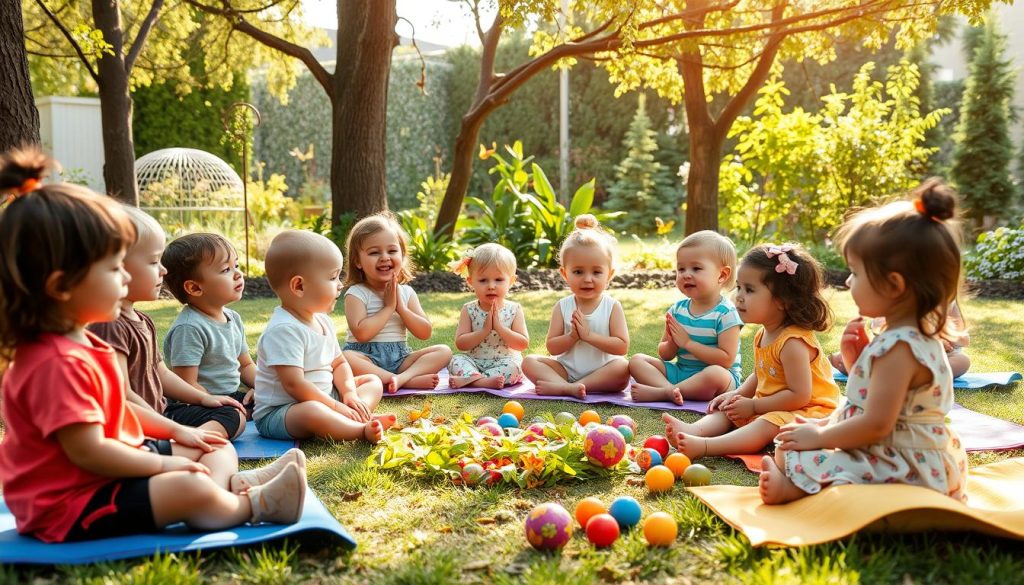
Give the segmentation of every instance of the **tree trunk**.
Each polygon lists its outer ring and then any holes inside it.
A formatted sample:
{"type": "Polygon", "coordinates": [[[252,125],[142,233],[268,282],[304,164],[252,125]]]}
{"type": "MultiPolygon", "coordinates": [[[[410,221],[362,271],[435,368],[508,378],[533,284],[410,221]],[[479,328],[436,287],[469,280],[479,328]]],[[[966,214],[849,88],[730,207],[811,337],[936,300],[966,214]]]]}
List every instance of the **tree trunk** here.
{"type": "Polygon", "coordinates": [[[698,124],[690,127],[689,141],[690,149],[690,166],[687,184],[687,197],[685,219],[685,233],[690,234],[702,230],[718,231],[718,198],[720,169],[724,137],[717,130],[715,125],[698,124]]]}
{"type": "Polygon", "coordinates": [[[344,214],[352,214],[359,218],[387,209],[385,150],[387,97],[392,51],[399,41],[394,31],[397,18],[395,0],[338,0],[339,22],[336,71],[333,76],[331,184],[332,194],[332,220],[336,225],[344,214]]]}
{"type": "Polygon", "coordinates": [[[434,229],[435,234],[447,234],[450,238],[454,237],[455,226],[462,208],[472,175],[474,151],[479,137],[479,133],[487,116],[476,115],[472,111],[463,117],[456,141],[453,156],[453,164],[449,183],[440,208],[434,229]]]}
{"type": "Polygon", "coordinates": [[[0,88],[4,88],[0,93],[0,145],[0,152],[5,152],[12,148],[30,144],[39,144],[39,116],[34,101],[26,58],[23,24],[21,13],[21,3],[16,0],[0,0],[0,14],[6,15],[0,21],[0,88]]]}
{"type": "Polygon", "coordinates": [[[129,91],[129,79],[124,57],[124,37],[118,0],[92,0],[94,24],[103,34],[104,40],[112,46],[112,53],[105,53],[98,63],[98,83],[101,114],[104,161],[103,175],[108,194],[128,204],[138,206],[138,193],[134,163],[135,156],[132,129],[132,102],[129,91]]]}

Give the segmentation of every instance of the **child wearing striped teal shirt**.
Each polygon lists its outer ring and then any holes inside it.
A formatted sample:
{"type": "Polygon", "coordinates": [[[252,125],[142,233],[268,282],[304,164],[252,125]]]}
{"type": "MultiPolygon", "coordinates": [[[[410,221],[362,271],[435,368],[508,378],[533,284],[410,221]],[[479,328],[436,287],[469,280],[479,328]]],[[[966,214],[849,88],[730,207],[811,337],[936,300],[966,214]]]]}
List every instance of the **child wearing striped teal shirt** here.
{"type": "Polygon", "coordinates": [[[665,316],[665,331],[659,344],[657,357],[637,353],[630,361],[630,373],[635,381],[631,387],[632,399],[638,402],[671,401],[681,405],[687,399],[705,401],[736,388],[740,384],[741,366],[739,347],[742,322],[735,305],[721,293],[734,287],[735,280],[736,252],[733,243],[726,237],[711,231],[700,231],[686,237],[677,249],[676,286],[686,296],[670,307],[665,316]]]}

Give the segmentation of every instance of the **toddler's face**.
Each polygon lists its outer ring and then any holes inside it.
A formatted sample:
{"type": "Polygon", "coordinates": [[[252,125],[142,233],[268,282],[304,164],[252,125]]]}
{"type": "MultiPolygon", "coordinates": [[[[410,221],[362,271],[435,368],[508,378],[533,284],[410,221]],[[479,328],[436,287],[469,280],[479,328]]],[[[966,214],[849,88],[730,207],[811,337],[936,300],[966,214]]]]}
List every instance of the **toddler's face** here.
{"type": "Polygon", "coordinates": [[[875,290],[865,272],[863,264],[859,256],[849,253],[847,257],[847,262],[851,272],[846,282],[850,290],[853,299],[858,308],[860,315],[867,317],[880,317],[885,316],[887,310],[892,304],[889,298],[875,290]]]}
{"type": "Polygon", "coordinates": [[[682,248],[677,251],[676,276],[676,286],[683,294],[692,299],[706,300],[720,296],[722,285],[728,280],[729,268],[721,266],[712,257],[708,250],[698,246],[682,248]]]}
{"type": "Polygon", "coordinates": [[[399,238],[392,230],[381,230],[364,240],[358,254],[356,265],[365,275],[368,283],[380,286],[393,279],[395,274],[400,272],[404,259],[399,238]]]}
{"type": "Polygon", "coordinates": [[[303,304],[311,311],[321,313],[331,313],[335,307],[337,298],[341,295],[342,287],[341,275],[344,265],[341,253],[335,248],[329,253],[322,253],[316,258],[310,261],[309,266],[301,273],[303,285],[303,304]]]}
{"type": "Polygon", "coordinates": [[[571,248],[565,252],[563,265],[560,270],[570,289],[579,299],[593,299],[599,297],[607,287],[614,273],[607,255],[599,246],[579,246],[571,248]]]}
{"type": "Polygon", "coordinates": [[[213,259],[203,262],[199,267],[196,280],[202,292],[201,297],[203,301],[211,306],[225,306],[240,299],[244,290],[244,281],[242,273],[239,267],[237,253],[232,248],[227,250],[217,250],[213,259]]]}
{"type": "Polygon", "coordinates": [[[782,304],[775,300],[764,280],[764,274],[760,269],[741,264],[737,274],[737,285],[735,297],[735,304],[743,322],[753,324],[762,324],[776,321],[782,312],[782,304]]]}
{"type": "Polygon", "coordinates": [[[68,297],[59,299],[63,316],[77,325],[83,325],[95,322],[107,322],[118,318],[121,308],[121,302],[127,295],[127,286],[132,280],[131,276],[124,268],[125,249],[93,263],[85,277],[67,292],[68,297]]]}
{"type": "Polygon", "coordinates": [[[491,265],[479,270],[472,270],[468,280],[482,307],[488,310],[494,302],[503,300],[506,296],[514,278],[504,272],[495,265],[491,265]]]}
{"type": "Polygon", "coordinates": [[[127,254],[124,261],[126,271],[131,275],[131,282],[128,287],[127,299],[133,302],[157,300],[164,278],[168,270],[161,264],[161,259],[165,246],[165,237],[162,231],[143,234],[127,254]]]}

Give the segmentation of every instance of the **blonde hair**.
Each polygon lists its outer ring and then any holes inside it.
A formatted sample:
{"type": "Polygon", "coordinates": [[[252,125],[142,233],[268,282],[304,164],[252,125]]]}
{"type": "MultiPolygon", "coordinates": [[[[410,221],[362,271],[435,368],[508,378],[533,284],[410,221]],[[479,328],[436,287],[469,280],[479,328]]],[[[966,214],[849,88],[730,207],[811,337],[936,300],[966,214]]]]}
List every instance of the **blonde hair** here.
{"type": "Polygon", "coordinates": [[[127,213],[133,224],[137,235],[136,240],[136,244],[144,238],[149,236],[158,234],[166,238],[166,235],[162,227],[155,218],[139,208],[128,204],[122,204],[123,210],[127,213]]]}
{"type": "Polygon", "coordinates": [[[413,275],[409,266],[408,251],[408,236],[393,214],[388,211],[384,211],[364,218],[355,224],[349,233],[346,245],[346,272],[344,286],[364,283],[366,279],[365,273],[357,266],[359,253],[365,240],[381,231],[390,230],[394,233],[399,241],[403,259],[400,269],[398,279],[400,284],[405,284],[413,279],[413,275]]]}
{"type": "Polygon", "coordinates": [[[614,267],[617,248],[617,241],[609,232],[602,227],[595,216],[590,214],[583,214],[576,217],[574,224],[575,228],[566,238],[562,244],[559,253],[559,264],[564,266],[566,253],[573,248],[582,247],[596,247],[606,254],[610,267],[614,267]]]}
{"type": "Polygon", "coordinates": [[[475,272],[494,266],[504,274],[515,277],[517,268],[517,261],[513,253],[505,247],[496,243],[487,243],[465,252],[462,258],[451,264],[452,271],[470,278],[475,272]]]}
{"type": "Polygon", "coordinates": [[[737,252],[733,243],[729,238],[711,230],[702,230],[685,237],[677,248],[676,252],[688,248],[703,248],[709,251],[714,259],[721,266],[730,268],[730,274],[728,280],[722,285],[724,289],[730,289],[735,286],[736,278],[737,252]]]}

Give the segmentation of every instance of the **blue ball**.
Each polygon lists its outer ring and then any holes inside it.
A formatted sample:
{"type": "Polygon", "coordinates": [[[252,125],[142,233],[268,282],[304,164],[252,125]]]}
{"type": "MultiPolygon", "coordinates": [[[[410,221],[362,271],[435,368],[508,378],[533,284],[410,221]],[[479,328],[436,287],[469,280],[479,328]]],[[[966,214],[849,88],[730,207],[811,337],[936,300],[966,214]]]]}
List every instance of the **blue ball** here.
{"type": "Polygon", "coordinates": [[[642,515],[642,509],[639,503],[633,497],[623,496],[615,499],[609,508],[609,512],[616,521],[622,530],[627,530],[638,524],[642,515]]]}
{"type": "Polygon", "coordinates": [[[629,426],[625,425],[620,425],[617,429],[623,436],[626,442],[629,443],[633,441],[634,437],[634,432],[629,426]]]}
{"type": "Polygon", "coordinates": [[[519,428],[519,422],[513,413],[503,413],[497,420],[498,424],[503,428],[519,428]]]}

